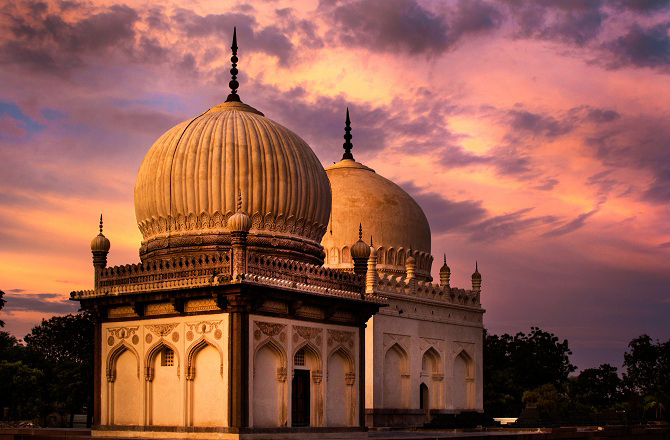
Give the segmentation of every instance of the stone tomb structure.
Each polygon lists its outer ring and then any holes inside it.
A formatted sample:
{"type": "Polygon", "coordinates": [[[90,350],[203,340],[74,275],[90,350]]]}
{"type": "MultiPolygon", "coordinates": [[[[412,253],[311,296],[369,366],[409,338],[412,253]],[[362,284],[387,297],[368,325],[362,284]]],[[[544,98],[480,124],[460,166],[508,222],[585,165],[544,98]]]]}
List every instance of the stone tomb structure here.
{"type": "Polygon", "coordinates": [[[422,208],[402,188],[353,159],[348,111],[343,159],[326,169],[332,192],[332,208],[328,226],[322,241],[326,255],[325,267],[348,272],[352,270],[366,276],[366,294],[386,298],[388,306],[383,308],[366,323],[366,421],[368,426],[420,426],[436,415],[472,411],[483,412],[483,310],[480,302],[481,276],[477,268],[472,275],[472,288],[468,290],[452,287],[450,283],[451,271],[445,260],[441,268],[439,284],[432,284],[431,270],[432,264],[430,227],[422,208]],[[357,239],[356,229],[361,227],[373,241],[373,246],[363,246],[362,233],[354,246],[349,245],[357,239]]]}
{"type": "Polygon", "coordinates": [[[437,412],[482,411],[482,315],[479,272],[474,273],[472,291],[450,287],[447,263],[440,271],[440,284],[431,284],[430,228],[420,207],[402,189],[352,159],[348,113],[344,160],[325,170],[309,146],[297,135],[241,101],[237,93],[236,44],[233,40],[231,93],[223,103],[166,131],[150,148],[140,168],[135,185],[135,213],[142,236],[140,263],[107,267],[110,242],[101,232],[91,242],[94,271],[94,289],[72,292],[71,297],[96,316],[95,351],[95,411],[93,435],[107,437],[253,438],[277,433],[283,437],[308,435],[364,437],[367,425],[420,425],[437,412]],[[374,247],[363,242],[359,222],[378,240],[374,247]]]}

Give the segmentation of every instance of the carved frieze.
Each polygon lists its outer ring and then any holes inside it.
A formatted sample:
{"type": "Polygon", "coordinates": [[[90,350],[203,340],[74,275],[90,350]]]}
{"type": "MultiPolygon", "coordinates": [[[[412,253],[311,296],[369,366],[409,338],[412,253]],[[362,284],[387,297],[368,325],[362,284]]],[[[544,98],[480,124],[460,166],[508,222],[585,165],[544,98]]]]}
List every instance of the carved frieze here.
{"type": "Polygon", "coordinates": [[[322,333],[322,329],[320,328],[309,327],[301,326],[293,326],[295,332],[301,337],[306,340],[311,340],[315,338],[322,333]]]}
{"type": "Polygon", "coordinates": [[[354,344],[353,337],[353,332],[334,330],[329,329],[327,343],[329,347],[332,347],[339,344],[346,345],[350,348],[352,348],[354,344]]]}
{"type": "Polygon", "coordinates": [[[277,335],[282,332],[286,325],[277,323],[259,322],[257,320],[256,324],[261,332],[267,336],[271,337],[277,335]]]}
{"type": "Polygon", "coordinates": [[[121,327],[109,328],[108,331],[111,335],[118,339],[123,339],[132,338],[136,333],[140,326],[135,326],[133,327],[121,327]]]}
{"type": "Polygon", "coordinates": [[[148,325],[144,326],[158,337],[163,337],[168,335],[176,328],[178,324],[174,323],[167,323],[169,324],[148,325]]]}
{"type": "Polygon", "coordinates": [[[211,298],[205,299],[196,299],[187,301],[187,302],[184,308],[185,312],[193,312],[206,311],[217,310],[218,308],[217,304],[215,299],[211,298]]]}
{"type": "Polygon", "coordinates": [[[176,312],[174,307],[171,303],[167,302],[165,303],[148,304],[146,307],[145,312],[146,315],[155,315],[172,314],[176,312]]]}

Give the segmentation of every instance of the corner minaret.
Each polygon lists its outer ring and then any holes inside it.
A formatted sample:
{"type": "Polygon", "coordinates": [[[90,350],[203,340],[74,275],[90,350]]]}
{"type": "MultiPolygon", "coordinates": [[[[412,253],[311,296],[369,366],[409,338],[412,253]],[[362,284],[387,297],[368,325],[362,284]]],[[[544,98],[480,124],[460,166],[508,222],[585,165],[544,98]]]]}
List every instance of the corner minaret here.
{"type": "Polygon", "coordinates": [[[481,290],[481,285],[482,277],[478,270],[478,264],[476,261],[476,267],[475,271],[472,275],[472,290],[475,292],[479,293],[481,290]]]}
{"type": "Polygon", "coordinates": [[[107,266],[107,256],[111,245],[109,240],[103,234],[103,218],[100,214],[99,233],[91,242],[91,250],[93,257],[93,264],[95,272],[94,279],[94,283],[96,290],[99,286],[99,272],[107,266]]]}
{"type": "Polygon", "coordinates": [[[229,83],[229,86],[232,92],[227,96],[226,102],[241,102],[238,94],[237,93],[237,89],[239,86],[239,82],[237,81],[237,77],[238,71],[236,66],[238,61],[237,52],[238,48],[236,38],[236,27],[234,27],[234,31],[233,36],[231,50],[232,48],[232,55],[231,57],[232,67],[230,71],[232,78],[229,83]]]}
{"type": "Polygon", "coordinates": [[[450,269],[446,261],[446,254],[444,254],[444,263],[442,267],[440,269],[440,285],[443,287],[450,287],[450,269]]]}
{"type": "Polygon", "coordinates": [[[354,262],[354,272],[362,276],[364,275],[367,269],[367,265],[370,254],[370,246],[365,243],[362,239],[362,224],[359,224],[359,240],[351,246],[350,254],[354,262]]]}
{"type": "Polygon", "coordinates": [[[351,142],[352,137],[351,132],[351,124],[348,107],[347,108],[346,112],[345,127],[345,134],[344,136],[345,142],[343,145],[345,152],[343,155],[342,160],[355,160],[351,152],[353,145],[351,142]]]}

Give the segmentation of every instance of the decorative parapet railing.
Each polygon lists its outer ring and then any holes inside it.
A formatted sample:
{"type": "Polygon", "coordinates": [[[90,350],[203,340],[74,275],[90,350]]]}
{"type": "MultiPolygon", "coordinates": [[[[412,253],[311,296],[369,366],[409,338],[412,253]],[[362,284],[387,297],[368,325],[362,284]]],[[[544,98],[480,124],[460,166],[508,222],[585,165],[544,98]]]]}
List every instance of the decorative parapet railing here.
{"type": "Polygon", "coordinates": [[[230,275],[230,252],[220,252],[215,254],[205,254],[193,256],[188,256],[121,266],[117,266],[101,269],[99,275],[99,289],[103,290],[126,285],[148,284],[169,281],[186,280],[193,280],[207,278],[211,279],[218,274],[230,275]]]}
{"type": "Polygon", "coordinates": [[[389,294],[394,294],[443,302],[449,304],[455,304],[473,307],[481,308],[480,299],[480,292],[476,291],[449,287],[422,281],[411,280],[404,277],[396,277],[384,275],[377,281],[374,292],[382,295],[389,294]]]}
{"type": "Polygon", "coordinates": [[[354,293],[359,297],[364,288],[364,281],[359,275],[349,272],[340,271],[306,263],[270,256],[255,254],[251,253],[249,257],[247,267],[247,274],[254,275],[267,279],[275,279],[304,286],[310,286],[307,290],[315,288],[335,290],[354,293]]]}

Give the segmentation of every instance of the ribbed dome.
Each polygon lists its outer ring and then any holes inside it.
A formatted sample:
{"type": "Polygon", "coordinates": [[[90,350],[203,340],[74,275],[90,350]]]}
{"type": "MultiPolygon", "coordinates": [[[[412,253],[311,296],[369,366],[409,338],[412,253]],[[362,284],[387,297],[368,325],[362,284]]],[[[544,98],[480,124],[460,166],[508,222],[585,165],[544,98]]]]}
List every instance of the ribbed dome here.
{"type": "Polygon", "coordinates": [[[419,278],[430,279],[430,268],[432,264],[430,227],[423,211],[416,201],[397,185],[389,180],[377,174],[371,169],[353,160],[345,159],[327,168],[326,172],[330,181],[333,202],[331,216],[327,231],[322,240],[327,256],[325,265],[329,267],[344,268],[352,268],[351,247],[358,239],[358,228],[360,222],[366,236],[371,235],[378,253],[377,269],[382,273],[399,274],[405,273],[405,261],[408,256],[410,248],[416,261],[416,273],[419,278]]]}
{"type": "Polygon", "coordinates": [[[229,241],[228,219],[237,211],[236,202],[239,190],[242,198],[242,209],[252,218],[249,245],[288,248],[320,260],[324,255],[318,243],[325,232],[330,210],[331,193],[324,169],[310,147],[297,135],[249,106],[238,102],[226,102],[211,109],[202,115],[173,127],[157,140],[146,155],[138,173],[135,186],[135,208],[138,225],[144,239],[140,253],[143,258],[174,251],[178,248],[226,245],[229,241]]]}

